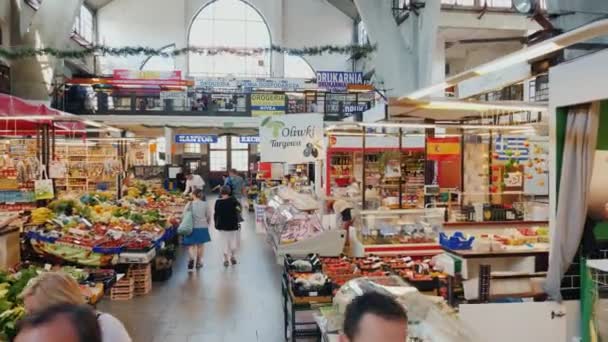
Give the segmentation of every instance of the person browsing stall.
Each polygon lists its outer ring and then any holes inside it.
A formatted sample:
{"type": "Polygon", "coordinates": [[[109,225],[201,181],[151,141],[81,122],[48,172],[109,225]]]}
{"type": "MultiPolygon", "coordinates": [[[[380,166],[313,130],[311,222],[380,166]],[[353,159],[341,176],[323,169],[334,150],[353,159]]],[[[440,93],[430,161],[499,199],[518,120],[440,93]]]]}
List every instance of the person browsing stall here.
{"type": "Polygon", "coordinates": [[[204,181],[200,175],[189,173],[186,177],[186,181],[185,190],[183,194],[186,195],[192,192],[196,189],[198,189],[203,190],[205,185],[204,181]]]}
{"type": "Polygon", "coordinates": [[[355,298],[346,308],[343,333],[340,337],[340,342],[406,342],[408,335],[408,322],[407,315],[403,306],[396,301],[393,297],[375,292],[369,292],[355,298]]]}

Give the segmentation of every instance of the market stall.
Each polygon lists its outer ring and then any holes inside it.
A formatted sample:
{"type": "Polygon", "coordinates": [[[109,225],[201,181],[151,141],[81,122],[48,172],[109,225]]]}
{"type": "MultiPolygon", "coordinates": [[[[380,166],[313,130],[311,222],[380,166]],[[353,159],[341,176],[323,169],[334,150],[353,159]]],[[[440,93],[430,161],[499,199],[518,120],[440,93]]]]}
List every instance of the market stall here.
{"type": "Polygon", "coordinates": [[[316,255],[311,255],[305,258],[287,258],[285,261],[282,286],[284,299],[285,331],[286,338],[311,337],[322,337],[326,341],[332,338],[337,338],[342,328],[343,317],[347,304],[356,296],[368,291],[379,291],[383,293],[392,293],[407,310],[409,321],[408,333],[411,341],[476,341],[473,334],[459,319],[453,308],[449,307],[441,295],[445,290],[445,275],[435,271],[432,260],[416,260],[406,257],[372,257],[362,258],[334,257],[320,257],[316,255]]]}

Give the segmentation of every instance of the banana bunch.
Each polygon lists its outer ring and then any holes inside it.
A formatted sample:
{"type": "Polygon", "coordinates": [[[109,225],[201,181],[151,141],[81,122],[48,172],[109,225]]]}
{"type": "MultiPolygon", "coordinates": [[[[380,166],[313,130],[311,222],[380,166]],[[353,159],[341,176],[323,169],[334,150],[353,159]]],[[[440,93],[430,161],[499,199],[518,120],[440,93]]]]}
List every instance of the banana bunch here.
{"type": "Polygon", "coordinates": [[[31,220],[32,224],[36,225],[40,225],[43,224],[54,217],[54,216],[53,212],[49,209],[45,207],[41,208],[39,208],[32,210],[31,215],[31,220]]]}
{"type": "Polygon", "coordinates": [[[129,189],[128,187],[128,191],[127,195],[131,197],[136,198],[140,196],[141,194],[141,192],[138,188],[134,187],[130,187],[129,189]]]}

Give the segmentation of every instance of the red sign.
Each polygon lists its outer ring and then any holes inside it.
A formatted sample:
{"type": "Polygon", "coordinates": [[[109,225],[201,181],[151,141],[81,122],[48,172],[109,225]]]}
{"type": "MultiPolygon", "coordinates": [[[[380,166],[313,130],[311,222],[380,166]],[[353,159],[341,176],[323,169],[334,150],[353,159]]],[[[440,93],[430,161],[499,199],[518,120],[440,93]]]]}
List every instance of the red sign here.
{"type": "Polygon", "coordinates": [[[258,164],[258,174],[259,178],[264,179],[270,179],[271,177],[272,163],[268,162],[261,162],[259,163],[258,164]]]}

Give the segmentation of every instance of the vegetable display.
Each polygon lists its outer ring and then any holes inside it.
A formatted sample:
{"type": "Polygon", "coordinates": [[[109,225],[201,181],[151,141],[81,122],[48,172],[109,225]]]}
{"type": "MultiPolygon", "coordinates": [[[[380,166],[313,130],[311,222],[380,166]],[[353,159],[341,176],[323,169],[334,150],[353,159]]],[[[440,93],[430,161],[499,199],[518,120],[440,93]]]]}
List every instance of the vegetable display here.
{"type": "Polygon", "coordinates": [[[186,202],[181,197],[170,195],[160,189],[141,194],[148,189],[143,187],[133,187],[133,194],[137,193],[139,197],[127,197],[117,201],[111,200],[109,194],[97,193],[84,195],[77,199],[67,197],[51,202],[47,208],[40,208],[33,210],[29,221],[25,226],[27,235],[35,252],[45,257],[56,258],[86,266],[108,266],[117,262],[117,254],[124,252],[146,252],[156,247],[167,236],[166,223],[176,221],[164,213],[164,208],[186,202]]]}

